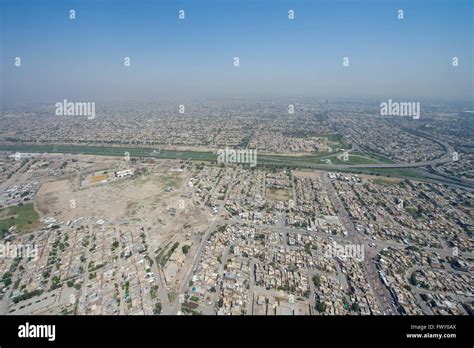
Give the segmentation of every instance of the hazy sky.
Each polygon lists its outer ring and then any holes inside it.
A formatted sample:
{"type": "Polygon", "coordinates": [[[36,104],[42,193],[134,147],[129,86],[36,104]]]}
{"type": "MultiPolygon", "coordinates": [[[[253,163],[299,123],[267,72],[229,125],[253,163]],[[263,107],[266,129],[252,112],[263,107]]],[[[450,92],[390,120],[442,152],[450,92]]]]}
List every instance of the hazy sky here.
{"type": "Polygon", "coordinates": [[[161,97],[216,96],[285,96],[302,95],[326,98],[347,97],[417,98],[422,97],[473,100],[473,0],[402,1],[366,0],[354,1],[202,0],[179,1],[111,0],[53,1],[49,0],[1,0],[1,86],[5,105],[18,103],[55,102],[64,98],[74,101],[127,100],[153,100],[161,97]],[[124,57],[131,57],[131,67],[123,67],[124,57]],[[76,10],[76,20],[69,20],[69,9],[76,10]],[[404,21],[397,18],[397,9],[404,9],[404,21]],[[233,67],[234,56],[240,57],[240,68],[233,67]],[[185,20],[178,20],[179,9],[185,9],[185,20]],[[14,67],[14,57],[21,57],[21,67],[14,67]],[[288,20],[289,9],[295,10],[295,20],[288,20]],[[453,56],[459,57],[459,67],[451,65],[453,56]],[[342,67],[343,57],[349,57],[349,67],[342,67]]]}

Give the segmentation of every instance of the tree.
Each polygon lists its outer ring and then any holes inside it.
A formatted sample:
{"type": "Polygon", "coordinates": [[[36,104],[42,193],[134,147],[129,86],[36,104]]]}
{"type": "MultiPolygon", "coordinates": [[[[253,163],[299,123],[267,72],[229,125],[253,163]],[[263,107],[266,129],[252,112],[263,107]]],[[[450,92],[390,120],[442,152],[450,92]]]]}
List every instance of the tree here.
{"type": "Polygon", "coordinates": [[[11,278],[11,274],[7,272],[3,275],[2,280],[3,282],[5,287],[7,287],[12,283],[11,278]]]}
{"type": "Polygon", "coordinates": [[[410,278],[411,283],[415,286],[419,285],[418,284],[417,278],[416,277],[415,272],[413,272],[410,278]]]}
{"type": "Polygon", "coordinates": [[[188,245],[184,245],[182,248],[182,250],[185,255],[189,252],[190,246],[188,245]]]}
{"type": "Polygon", "coordinates": [[[318,302],[316,305],[316,309],[321,313],[325,312],[326,306],[327,305],[323,302],[318,302]]]}
{"type": "Polygon", "coordinates": [[[162,309],[162,306],[160,302],[157,302],[155,305],[155,307],[153,311],[153,314],[157,315],[161,313],[162,309]]]}

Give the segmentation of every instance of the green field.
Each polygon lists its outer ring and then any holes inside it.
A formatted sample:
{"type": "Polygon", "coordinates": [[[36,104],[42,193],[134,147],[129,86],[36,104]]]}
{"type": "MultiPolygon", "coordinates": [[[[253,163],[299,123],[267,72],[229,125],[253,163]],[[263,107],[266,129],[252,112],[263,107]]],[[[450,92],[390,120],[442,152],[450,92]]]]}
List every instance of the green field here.
{"type": "Polygon", "coordinates": [[[3,236],[8,230],[11,226],[16,225],[17,231],[22,232],[26,231],[39,220],[39,216],[35,210],[32,203],[27,204],[14,206],[13,207],[5,208],[0,210],[0,236],[4,237],[3,236]]]}
{"type": "Polygon", "coordinates": [[[331,161],[333,165],[342,165],[363,164],[377,164],[381,163],[380,161],[370,158],[363,156],[358,155],[354,155],[352,153],[348,155],[350,156],[349,157],[348,161],[344,161],[340,160],[335,155],[327,158],[331,160],[331,161]]]}
{"type": "Polygon", "coordinates": [[[401,180],[397,178],[398,179],[389,178],[379,177],[372,180],[375,184],[382,185],[399,185],[401,181],[401,180]]]}
{"type": "Polygon", "coordinates": [[[174,159],[212,161],[216,160],[216,155],[211,152],[185,151],[174,151],[162,150],[158,153],[153,153],[153,148],[139,148],[90,146],[74,146],[34,145],[17,145],[19,146],[2,145],[0,147],[0,151],[5,151],[33,153],[59,153],[78,154],[91,155],[114,156],[124,156],[127,151],[131,157],[150,157],[166,159],[174,159]]]}
{"type": "Polygon", "coordinates": [[[285,189],[281,189],[272,187],[268,187],[267,190],[267,198],[272,200],[279,201],[287,201],[292,198],[292,194],[291,190],[285,189]]]}
{"type": "Polygon", "coordinates": [[[378,175],[390,177],[395,177],[422,180],[427,178],[414,170],[409,168],[354,168],[354,171],[374,175],[378,175]]]}
{"type": "Polygon", "coordinates": [[[373,160],[378,161],[375,163],[393,163],[393,161],[387,158],[370,153],[365,153],[358,151],[353,151],[349,154],[352,155],[356,155],[358,156],[371,158],[373,160]]]}

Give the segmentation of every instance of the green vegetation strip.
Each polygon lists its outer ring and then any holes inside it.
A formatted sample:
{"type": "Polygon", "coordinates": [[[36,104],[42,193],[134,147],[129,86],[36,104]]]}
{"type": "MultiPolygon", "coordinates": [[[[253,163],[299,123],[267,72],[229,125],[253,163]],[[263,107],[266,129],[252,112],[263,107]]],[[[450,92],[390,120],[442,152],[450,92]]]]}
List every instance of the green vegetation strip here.
{"type": "Polygon", "coordinates": [[[28,203],[23,205],[23,204],[6,208],[0,210],[0,216],[7,217],[0,220],[0,238],[8,231],[8,229],[14,225],[16,225],[18,232],[22,232],[27,230],[30,226],[38,221],[39,216],[35,210],[32,203],[28,203]]]}
{"type": "MultiPolygon", "coordinates": [[[[159,159],[175,159],[201,161],[216,162],[217,156],[214,152],[184,151],[164,150],[154,153],[152,148],[137,148],[101,146],[66,146],[60,145],[56,146],[52,145],[0,145],[0,151],[4,151],[34,153],[58,153],[79,154],[113,156],[123,156],[127,152],[133,157],[153,157],[159,159]]],[[[271,155],[258,154],[258,167],[281,168],[300,168],[347,172],[389,176],[412,179],[423,180],[427,178],[413,170],[400,168],[348,168],[342,169],[335,165],[328,165],[321,162],[322,159],[336,159],[335,153],[324,152],[317,155],[303,156],[271,155]]],[[[353,164],[360,164],[364,161],[370,161],[366,163],[376,163],[381,161],[365,157],[350,155],[354,162],[353,164]]],[[[351,161],[343,163],[346,165],[351,163],[351,161]]]]}

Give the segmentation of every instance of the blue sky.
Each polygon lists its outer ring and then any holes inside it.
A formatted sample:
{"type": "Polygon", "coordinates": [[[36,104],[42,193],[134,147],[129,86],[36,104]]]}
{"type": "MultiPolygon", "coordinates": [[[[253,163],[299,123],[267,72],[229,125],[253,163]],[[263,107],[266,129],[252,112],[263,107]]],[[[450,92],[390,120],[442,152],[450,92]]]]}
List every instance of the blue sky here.
{"type": "Polygon", "coordinates": [[[283,96],[311,96],[325,98],[396,97],[473,100],[473,0],[396,1],[386,0],[335,1],[221,0],[160,1],[142,0],[85,0],[75,1],[43,0],[0,0],[2,21],[1,34],[1,56],[3,100],[5,104],[49,102],[65,99],[76,100],[155,100],[162,97],[283,96]],[[397,9],[404,9],[405,20],[397,20],[397,9]],[[14,57],[22,57],[22,67],[14,67],[14,57]],[[131,57],[131,67],[123,67],[123,57],[131,57]],[[67,15],[70,9],[76,10],[76,19],[71,21],[67,15]],[[178,20],[179,9],[186,10],[186,20],[178,20]],[[450,63],[453,56],[459,57],[459,66],[455,68],[450,63]],[[295,9],[295,20],[288,20],[288,9],[295,9]],[[350,67],[342,67],[342,60],[346,55],[350,60],[350,67]],[[240,68],[233,67],[234,56],[240,57],[240,68]]]}

